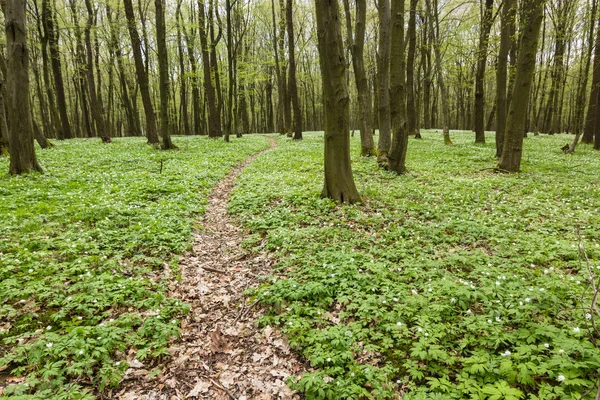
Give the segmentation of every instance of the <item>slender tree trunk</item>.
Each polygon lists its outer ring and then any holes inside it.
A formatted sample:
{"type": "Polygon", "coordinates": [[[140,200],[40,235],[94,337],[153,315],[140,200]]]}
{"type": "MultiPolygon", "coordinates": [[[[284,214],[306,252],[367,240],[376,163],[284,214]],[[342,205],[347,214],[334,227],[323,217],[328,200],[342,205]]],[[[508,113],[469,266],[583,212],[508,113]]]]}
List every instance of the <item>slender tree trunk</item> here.
{"type": "Polygon", "coordinates": [[[156,32],[156,38],[158,53],[159,75],[160,86],[159,90],[160,96],[160,126],[162,138],[162,148],[165,150],[176,149],[176,146],[171,142],[170,131],[171,127],[169,115],[169,90],[170,81],[169,77],[168,56],[166,42],[166,29],[165,25],[164,0],[155,0],[156,32]]]}
{"type": "Polygon", "coordinates": [[[132,50],[134,58],[136,73],[144,107],[146,119],[146,136],[148,140],[148,144],[157,145],[160,143],[159,137],[157,132],[156,119],[150,94],[148,74],[143,62],[141,47],[141,41],[136,26],[136,20],[133,9],[132,0],[124,0],[128,29],[132,45],[132,50]]]}
{"type": "Polygon", "coordinates": [[[94,64],[91,35],[91,31],[94,24],[94,13],[95,13],[90,0],[85,0],[88,16],[84,33],[86,52],[86,71],[88,88],[89,92],[91,113],[94,120],[96,129],[95,130],[97,135],[101,137],[106,136],[105,122],[103,116],[103,106],[99,100],[98,92],[100,91],[100,85],[97,92],[94,75],[94,64]]]}
{"type": "Polygon", "coordinates": [[[26,16],[26,0],[6,0],[5,20],[7,55],[7,73],[9,149],[10,153],[9,173],[15,175],[36,171],[42,171],[35,154],[33,125],[32,126],[29,92],[29,49],[27,41],[26,16]]]}
{"type": "Polygon", "coordinates": [[[8,138],[10,133],[8,127],[7,117],[6,112],[6,98],[7,90],[5,82],[4,73],[0,77],[0,157],[7,155],[9,155],[9,149],[8,138]]]}
{"type": "Polygon", "coordinates": [[[509,108],[506,131],[502,154],[498,164],[498,168],[509,172],[519,172],[522,155],[523,135],[527,110],[535,68],[539,34],[544,12],[544,6],[545,0],[532,0],[523,4],[522,15],[524,22],[520,39],[520,46],[518,54],[517,69],[512,99],[509,108]]]}
{"type": "Polygon", "coordinates": [[[341,31],[339,9],[337,0],[315,0],[317,25],[318,47],[321,70],[325,116],[325,155],[324,160],[325,172],[324,187],[321,196],[330,198],[339,203],[349,204],[361,202],[361,200],[354,182],[350,159],[349,116],[349,97],[346,81],[347,75],[341,31]]]}
{"type": "Polygon", "coordinates": [[[508,56],[511,44],[511,21],[515,19],[516,10],[513,4],[513,0],[504,0],[502,8],[501,23],[500,46],[498,60],[498,65],[496,71],[496,150],[496,156],[498,159],[501,155],[506,127],[507,107],[507,87],[508,65],[508,56]]]}
{"type": "Polygon", "coordinates": [[[211,60],[207,34],[207,29],[204,5],[204,0],[199,0],[198,5],[199,33],[202,51],[205,97],[208,104],[208,114],[209,136],[211,138],[218,138],[222,136],[219,111],[217,98],[215,94],[215,88],[213,84],[211,60]]]}
{"type": "Polygon", "coordinates": [[[485,98],[484,87],[485,73],[487,61],[487,55],[490,31],[492,25],[494,0],[485,0],[485,8],[481,16],[481,22],[479,44],[477,54],[477,70],[475,78],[475,97],[474,110],[475,140],[476,143],[485,143],[484,119],[485,111],[485,98]]]}
{"type": "Polygon", "coordinates": [[[407,136],[417,136],[417,129],[418,113],[416,112],[415,97],[415,80],[414,76],[415,64],[416,38],[416,11],[419,1],[420,0],[411,0],[407,35],[408,35],[408,46],[406,70],[406,91],[407,113],[407,136]]]}
{"type": "Polygon", "coordinates": [[[180,97],[180,110],[182,129],[184,135],[190,135],[191,131],[188,114],[188,105],[187,80],[185,66],[185,59],[181,29],[182,23],[183,25],[181,14],[181,6],[182,0],[178,0],[176,10],[177,32],[177,42],[179,63],[180,97]]]}
{"type": "Polygon", "coordinates": [[[392,130],[392,143],[388,161],[388,169],[402,175],[406,172],[405,164],[408,141],[406,106],[406,76],[404,44],[404,7],[405,0],[391,0],[391,47],[390,56],[391,60],[390,67],[390,103],[392,130]]]}
{"type": "Polygon", "coordinates": [[[430,16],[430,36],[433,43],[434,52],[437,74],[437,79],[440,92],[440,100],[442,104],[443,133],[444,143],[447,145],[452,145],[452,143],[449,132],[450,116],[448,95],[443,74],[441,56],[441,45],[439,35],[439,11],[437,5],[437,0],[433,0],[433,8],[431,5],[432,0],[426,0],[427,9],[430,16]]]}
{"type": "Polygon", "coordinates": [[[47,37],[48,37],[52,70],[54,78],[54,85],[56,89],[56,93],[59,113],[60,117],[62,130],[59,130],[59,139],[69,139],[73,137],[68,117],[66,100],[59,48],[59,39],[58,30],[54,30],[55,17],[54,12],[48,7],[47,0],[43,4],[43,9],[42,13],[47,37]]]}
{"type": "Polygon", "coordinates": [[[367,156],[376,155],[371,124],[372,115],[371,105],[372,101],[368,83],[368,79],[364,64],[364,51],[367,5],[365,0],[356,0],[356,28],[355,37],[353,37],[352,21],[351,18],[349,0],[344,0],[344,5],[346,20],[346,31],[348,38],[348,45],[351,50],[355,81],[358,94],[359,118],[360,124],[361,146],[361,156],[367,156]]]}
{"type": "Polygon", "coordinates": [[[594,54],[592,82],[592,86],[588,105],[588,109],[584,131],[581,143],[591,144],[594,140],[594,136],[597,125],[597,105],[600,92],[600,17],[598,21],[594,54]]]}
{"type": "Polygon", "coordinates": [[[391,128],[390,105],[389,82],[390,58],[390,25],[391,17],[390,4],[389,0],[378,0],[379,32],[379,38],[377,59],[378,81],[378,105],[379,127],[378,158],[378,162],[382,165],[386,165],[388,154],[391,144],[391,128]]]}
{"type": "Polygon", "coordinates": [[[293,112],[293,129],[294,133],[293,140],[302,140],[302,114],[299,100],[296,75],[295,37],[294,35],[293,20],[293,0],[287,0],[286,15],[288,39],[289,67],[289,95],[291,100],[293,112]]]}

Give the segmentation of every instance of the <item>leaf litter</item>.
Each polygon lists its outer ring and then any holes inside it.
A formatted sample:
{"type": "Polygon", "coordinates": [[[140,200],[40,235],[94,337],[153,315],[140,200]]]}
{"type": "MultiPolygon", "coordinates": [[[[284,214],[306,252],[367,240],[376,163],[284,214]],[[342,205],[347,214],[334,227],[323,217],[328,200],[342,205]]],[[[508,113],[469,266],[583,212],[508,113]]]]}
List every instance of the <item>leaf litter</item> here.
{"type": "MultiPolygon", "coordinates": [[[[180,338],[173,342],[169,350],[170,355],[153,373],[132,367],[128,371],[120,391],[115,394],[118,399],[161,400],[191,399],[242,400],[301,400],[301,395],[291,390],[285,382],[288,377],[306,372],[307,367],[300,356],[291,351],[287,340],[278,329],[270,327],[259,328],[257,322],[264,312],[244,296],[244,290],[259,285],[258,276],[268,274],[276,262],[274,256],[265,252],[251,253],[241,247],[246,234],[227,213],[227,206],[236,179],[247,166],[267,149],[252,156],[236,168],[215,187],[209,197],[209,205],[202,221],[202,230],[196,233],[193,248],[180,262],[182,281],[173,283],[170,295],[191,304],[190,314],[182,320],[180,338]],[[140,370],[147,373],[140,376],[140,370]]],[[[271,149],[276,146],[275,138],[268,137],[271,149]]]]}

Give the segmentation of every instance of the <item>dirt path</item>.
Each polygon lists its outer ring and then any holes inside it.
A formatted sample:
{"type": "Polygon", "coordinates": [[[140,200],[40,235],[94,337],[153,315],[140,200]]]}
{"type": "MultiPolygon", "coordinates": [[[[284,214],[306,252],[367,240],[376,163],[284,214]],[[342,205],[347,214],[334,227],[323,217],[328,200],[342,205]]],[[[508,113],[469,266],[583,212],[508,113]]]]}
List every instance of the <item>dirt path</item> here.
{"type": "MultiPolygon", "coordinates": [[[[262,312],[249,304],[243,294],[244,290],[258,284],[257,277],[268,273],[275,261],[267,253],[249,253],[240,247],[245,234],[227,213],[227,206],[236,179],[247,166],[267,149],[249,158],[223,179],[214,189],[209,198],[209,205],[202,221],[203,231],[196,234],[193,249],[181,262],[182,282],[173,288],[171,295],[191,304],[191,312],[183,321],[181,338],[170,347],[171,359],[162,369],[162,374],[153,379],[146,378],[143,366],[129,369],[128,375],[131,379],[117,396],[120,399],[167,400],[190,398],[223,400],[272,399],[300,399],[299,395],[293,393],[285,384],[286,377],[304,372],[304,367],[297,355],[290,351],[287,341],[272,328],[258,329],[255,322],[262,312]]],[[[267,137],[272,148],[276,146],[275,138],[267,137]]]]}

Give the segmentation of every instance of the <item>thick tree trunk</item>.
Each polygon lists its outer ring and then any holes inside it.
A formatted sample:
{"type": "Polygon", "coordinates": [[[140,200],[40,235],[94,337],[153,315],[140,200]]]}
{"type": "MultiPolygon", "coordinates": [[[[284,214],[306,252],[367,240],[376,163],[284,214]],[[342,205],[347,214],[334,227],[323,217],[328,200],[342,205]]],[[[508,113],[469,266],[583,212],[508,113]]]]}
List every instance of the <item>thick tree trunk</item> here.
{"type": "Polygon", "coordinates": [[[156,119],[150,94],[148,74],[142,57],[141,42],[136,26],[136,20],[132,4],[132,0],[124,0],[124,7],[126,16],[128,29],[132,45],[132,50],[134,58],[136,73],[141,94],[146,118],[146,136],[148,140],[148,144],[157,145],[160,143],[159,137],[157,132],[156,119]]]}
{"type": "Polygon", "coordinates": [[[159,90],[160,96],[160,126],[162,138],[162,149],[167,150],[178,148],[171,142],[170,131],[171,128],[169,110],[169,88],[170,82],[169,77],[168,56],[166,42],[166,30],[165,23],[164,0],[155,0],[156,38],[158,53],[159,75],[160,86],[159,90]]]}
{"type": "Polygon", "coordinates": [[[291,100],[293,112],[293,129],[294,133],[293,138],[295,140],[302,140],[302,115],[298,93],[296,74],[295,39],[293,25],[293,0],[287,0],[286,15],[288,39],[289,67],[289,93],[291,100]]]}
{"type": "Polygon", "coordinates": [[[477,71],[475,77],[475,101],[474,105],[475,143],[485,143],[484,119],[485,115],[485,102],[484,83],[487,60],[487,55],[490,31],[492,26],[493,10],[494,0],[485,0],[485,8],[481,17],[481,21],[479,43],[477,54],[477,71]]]}
{"type": "Polygon", "coordinates": [[[508,65],[508,56],[511,44],[511,22],[515,17],[516,11],[513,5],[513,0],[504,0],[501,18],[501,23],[500,46],[498,60],[498,65],[496,71],[496,156],[498,159],[501,155],[506,127],[507,107],[507,87],[508,65]]]}
{"type": "Polygon", "coordinates": [[[379,130],[378,153],[378,162],[383,165],[387,164],[387,159],[391,144],[391,128],[390,105],[389,82],[390,54],[390,24],[391,16],[389,0],[378,0],[379,10],[378,9],[379,22],[379,38],[377,60],[378,86],[378,104],[379,130]]]}
{"type": "Polygon", "coordinates": [[[34,135],[31,117],[29,91],[29,50],[27,42],[26,15],[26,0],[7,0],[5,15],[6,41],[8,61],[7,68],[8,119],[10,161],[9,174],[21,174],[33,171],[42,171],[36,157],[34,145],[34,135]]]}
{"type": "Polygon", "coordinates": [[[522,17],[524,21],[523,30],[520,36],[520,46],[518,54],[517,67],[514,87],[507,120],[507,126],[503,149],[498,165],[499,169],[511,172],[519,172],[522,155],[523,135],[530,94],[535,68],[539,33],[543,17],[543,11],[545,0],[532,0],[523,4],[522,17]]]}
{"type": "Polygon", "coordinates": [[[339,203],[348,204],[357,203],[361,201],[353,179],[350,157],[349,116],[349,97],[346,81],[347,75],[341,31],[339,9],[337,0],[315,0],[317,25],[318,47],[321,70],[325,116],[325,135],[324,166],[325,172],[324,187],[322,193],[323,197],[330,198],[339,203]]]}
{"type": "Polygon", "coordinates": [[[364,63],[364,51],[367,5],[366,0],[356,0],[356,29],[354,38],[353,33],[349,1],[344,0],[348,41],[352,54],[352,60],[356,87],[358,94],[359,117],[361,142],[361,156],[371,156],[377,154],[374,144],[373,135],[371,126],[372,114],[372,104],[371,93],[369,89],[368,79],[364,63]]]}
{"type": "Polygon", "coordinates": [[[406,77],[404,43],[404,0],[391,0],[391,47],[390,56],[391,60],[390,67],[390,103],[392,130],[392,143],[388,160],[387,169],[403,175],[406,171],[405,163],[408,141],[408,133],[406,129],[407,118],[406,111],[406,77]]]}

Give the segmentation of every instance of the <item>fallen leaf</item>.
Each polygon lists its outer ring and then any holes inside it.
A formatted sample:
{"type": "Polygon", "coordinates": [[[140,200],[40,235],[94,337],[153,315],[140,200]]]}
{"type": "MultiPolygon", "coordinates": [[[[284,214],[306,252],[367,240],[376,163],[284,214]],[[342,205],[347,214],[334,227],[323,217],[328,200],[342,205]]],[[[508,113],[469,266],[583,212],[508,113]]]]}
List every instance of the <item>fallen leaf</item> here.
{"type": "Polygon", "coordinates": [[[200,381],[197,381],[194,387],[186,396],[186,398],[193,397],[197,397],[199,394],[208,392],[211,386],[211,383],[207,381],[202,380],[198,380],[200,381]]]}
{"type": "Polygon", "coordinates": [[[229,371],[225,371],[219,376],[219,380],[224,387],[227,388],[232,385],[235,379],[235,375],[229,371]]]}

